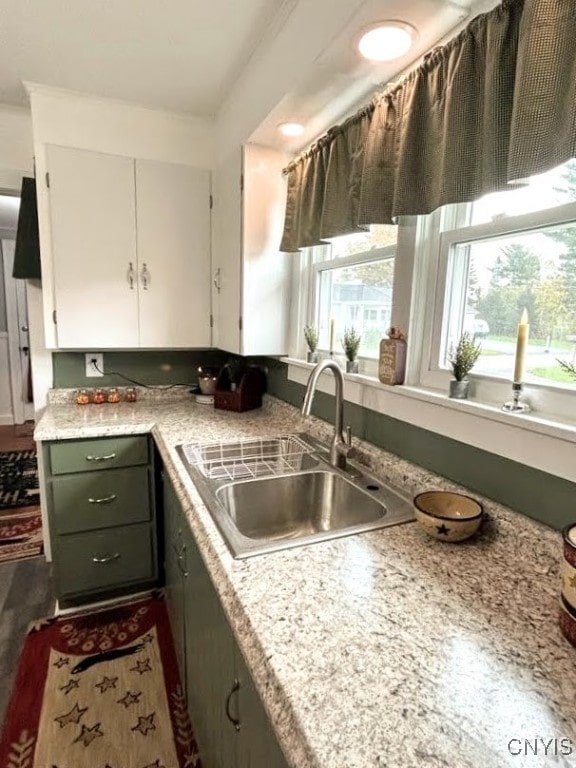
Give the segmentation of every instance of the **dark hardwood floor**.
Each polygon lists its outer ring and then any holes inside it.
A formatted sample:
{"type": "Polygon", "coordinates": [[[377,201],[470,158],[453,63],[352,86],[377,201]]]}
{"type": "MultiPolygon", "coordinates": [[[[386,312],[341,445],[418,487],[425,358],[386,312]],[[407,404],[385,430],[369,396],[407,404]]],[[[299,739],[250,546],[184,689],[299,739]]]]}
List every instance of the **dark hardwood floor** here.
{"type": "MultiPolygon", "coordinates": [[[[24,642],[27,627],[33,620],[53,615],[55,610],[55,599],[53,595],[50,574],[50,566],[42,556],[16,561],[0,563],[0,725],[4,722],[5,711],[8,703],[19,658],[24,642]]],[[[0,431],[0,451],[17,450],[28,450],[34,448],[35,444],[31,436],[20,436],[26,430],[13,427],[1,426],[0,431]]]]}
{"type": "Polygon", "coordinates": [[[55,610],[55,599],[53,595],[50,574],[50,566],[42,556],[0,564],[0,723],[3,723],[6,708],[8,703],[19,658],[24,642],[27,627],[33,620],[53,615],[55,610]]]}

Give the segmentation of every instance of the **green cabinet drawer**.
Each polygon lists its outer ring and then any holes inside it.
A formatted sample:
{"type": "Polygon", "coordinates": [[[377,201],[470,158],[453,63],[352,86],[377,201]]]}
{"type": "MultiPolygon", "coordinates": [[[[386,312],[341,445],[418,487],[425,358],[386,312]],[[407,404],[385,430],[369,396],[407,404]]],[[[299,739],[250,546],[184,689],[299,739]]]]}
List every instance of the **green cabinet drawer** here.
{"type": "Polygon", "coordinates": [[[155,578],[156,570],[150,525],[141,523],[130,526],[124,526],[86,533],[73,534],[59,537],[54,563],[58,595],[68,595],[103,590],[134,582],[142,582],[155,578]]]}
{"type": "Polygon", "coordinates": [[[52,475],[100,470],[106,470],[119,467],[147,464],[149,460],[149,445],[147,436],[126,436],[94,439],[90,440],[80,440],[62,441],[49,444],[50,471],[52,475]]]}
{"type": "Polygon", "coordinates": [[[53,505],[53,523],[57,533],[64,534],[146,521],[151,520],[151,495],[149,471],[147,465],[126,468],[114,469],[104,472],[88,472],[56,476],[51,481],[53,505]]]}

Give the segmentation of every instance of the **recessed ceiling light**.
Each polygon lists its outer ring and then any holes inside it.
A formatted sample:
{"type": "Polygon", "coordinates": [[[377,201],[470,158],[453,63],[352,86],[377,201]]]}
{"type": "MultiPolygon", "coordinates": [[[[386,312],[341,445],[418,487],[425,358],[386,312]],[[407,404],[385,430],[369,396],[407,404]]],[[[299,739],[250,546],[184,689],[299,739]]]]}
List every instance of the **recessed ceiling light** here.
{"type": "Polygon", "coordinates": [[[362,56],[368,60],[377,62],[388,61],[398,58],[407,53],[411,47],[416,30],[408,24],[403,22],[387,21],[374,26],[363,34],[358,43],[358,49],[362,56]]]}
{"type": "Polygon", "coordinates": [[[303,125],[299,123],[293,122],[285,122],[278,125],[278,129],[284,136],[289,137],[293,137],[300,136],[304,133],[305,129],[303,125]]]}

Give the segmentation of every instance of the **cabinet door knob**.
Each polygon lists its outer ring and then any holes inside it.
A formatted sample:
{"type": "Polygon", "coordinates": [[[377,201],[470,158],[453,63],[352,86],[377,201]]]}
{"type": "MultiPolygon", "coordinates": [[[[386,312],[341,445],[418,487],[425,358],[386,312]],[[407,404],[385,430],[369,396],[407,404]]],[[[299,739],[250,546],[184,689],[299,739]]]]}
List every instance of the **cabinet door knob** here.
{"type": "Polygon", "coordinates": [[[221,292],[221,269],[219,267],[215,272],[213,282],[218,294],[221,292]]]}
{"type": "Polygon", "coordinates": [[[241,726],[239,718],[235,718],[231,715],[230,710],[230,706],[232,697],[240,688],[240,681],[236,678],[230,691],[226,699],[225,709],[228,720],[232,723],[234,727],[236,732],[240,732],[241,726]]]}
{"type": "Polygon", "coordinates": [[[129,265],[127,275],[130,290],[134,290],[134,278],[135,280],[134,272],[133,263],[129,261],[129,265]]]}
{"type": "Polygon", "coordinates": [[[107,504],[113,502],[117,498],[117,494],[112,494],[108,496],[100,498],[88,498],[89,503],[94,504],[107,504]]]}
{"type": "Polygon", "coordinates": [[[107,455],[102,456],[98,456],[88,455],[85,457],[87,461],[104,461],[111,460],[115,458],[116,458],[116,453],[112,453],[107,455]]]}
{"type": "Polygon", "coordinates": [[[120,559],[120,553],[116,552],[117,553],[100,556],[93,556],[92,559],[93,562],[99,564],[104,564],[120,559]]]}

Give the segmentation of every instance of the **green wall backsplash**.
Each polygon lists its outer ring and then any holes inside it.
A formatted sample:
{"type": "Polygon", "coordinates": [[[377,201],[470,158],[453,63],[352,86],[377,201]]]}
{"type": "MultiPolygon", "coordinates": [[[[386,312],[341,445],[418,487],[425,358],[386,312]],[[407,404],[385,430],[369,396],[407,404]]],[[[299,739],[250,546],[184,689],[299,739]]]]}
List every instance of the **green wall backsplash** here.
{"type": "MultiPolygon", "coordinates": [[[[576,520],[576,484],[474,447],[353,404],[345,403],[344,414],[345,424],[350,424],[354,435],[423,467],[463,485],[471,491],[481,494],[541,522],[558,529],[576,520]]],[[[275,359],[265,359],[268,369],[268,390],[271,394],[296,406],[301,407],[305,387],[287,379],[287,365],[275,359]]],[[[334,415],[333,397],[317,391],[314,401],[313,414],[333,424],[334,415]]]]}
{"type": "Polygon", "coordinates": [[[52,355],[53,363],[54,388],[81,387],[130,386],[129,382],[110,372],[117,371],[134,380],[149,385],[187,384],[196,385],[198,376],[197,372],[198,366],[212,366],[219,369],[229,358],[229,354],[216,350],[210,349],[206,350],[131,351],[103,352],[103,358],[105,375],[101,377],[85,377],[85,352],[57,352],[52,355]]]}

